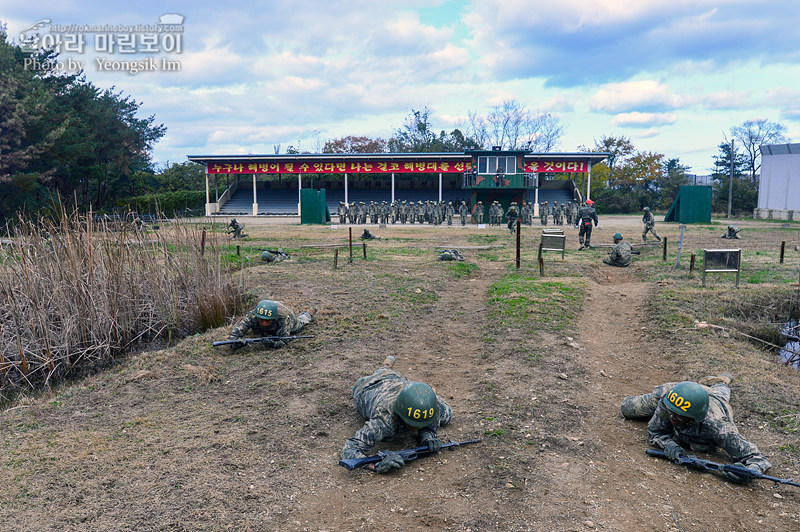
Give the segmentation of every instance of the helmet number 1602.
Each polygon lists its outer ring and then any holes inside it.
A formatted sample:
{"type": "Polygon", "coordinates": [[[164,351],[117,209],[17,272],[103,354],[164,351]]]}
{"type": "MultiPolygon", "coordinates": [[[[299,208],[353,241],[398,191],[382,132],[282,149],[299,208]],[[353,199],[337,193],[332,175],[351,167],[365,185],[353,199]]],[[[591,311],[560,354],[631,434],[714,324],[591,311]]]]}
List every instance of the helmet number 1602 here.
{"type": "Polygon", "coordinates": [[[688,411],[691,406],[691,402],[678,395],[673,391],[668,396],[669,401],[677,407],[684,411],[688,411]]]}

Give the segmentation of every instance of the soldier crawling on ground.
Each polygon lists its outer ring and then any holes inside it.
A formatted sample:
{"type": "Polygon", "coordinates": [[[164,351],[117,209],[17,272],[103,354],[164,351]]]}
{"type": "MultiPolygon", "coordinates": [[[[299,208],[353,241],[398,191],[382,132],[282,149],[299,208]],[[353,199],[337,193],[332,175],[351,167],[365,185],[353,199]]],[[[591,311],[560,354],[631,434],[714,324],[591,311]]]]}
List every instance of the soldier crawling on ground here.
{"type": "MultiPolygon", "coordinates": [[[[674,461],[685,455],[687,447],[696,452],[713,452],[718,448],[725,450],[738,465],[759,473],[764,473],[772,466],[754,444],[745,439],[736,428],[730,403],[730,384],[733,378],[729,372],[716,376],[705,377],[696,382],[667,383],[657,387],[649,394],[625,397],[620,407],[622,415],[629,419],[648,420],[648,442],[652,445],[661,448],[669,459],[674,461]]],[[[724,472],[725,477],[732,482],[745,484],[750,480],[742,477],[733,472],[724,472]]]]}
{"type": "MultiPolygon", "coordinates": [[[[232,351],[248,345],[243,339],[246,334],[251,331],[260,337],[275,336],[287,337],[297,333],[304,327],[313,321],[317,309],[313,308],[309,311],[297,314],[279,301],[263,300],[234,327],[227,340],[241,340],[230,345],[232,351]]],[[[279,348],[287,345],[287,340],[271,339],[265,339],[261,341],[266,347],[279,348]]]]}
{"type": "MultiPolygon", "coordinates": [[[[438,435],[438,429],[452,420],[452,408],[426,383],[412,381],[402,374],[392,369],[395,361],[394,356],[388,356],[381,367],[370,375],[358,379],[353,387],[352,396],[357,412],[366,422],[363,427],[347,440],[341,453],[341,459],[363,458],[369,450],[379,442],[388,440],[402,433],[410,433],[416,437],[420,446],[427,446],[430,453],[437,453],[442,448],[438,435]]],[[[379,463],[368,465],[369,469],[378,473],[386,473],[392,470],[401,468],[406,463],[400,454],[390,451],[384,451],[384,457],[379,463]]]]}
{"type": "Polygon", "coordinates": [[[720,237],[726,239],[742,239],[739,235],[740,229],[735,225],[728,225],[726,232],[720,237]]]}

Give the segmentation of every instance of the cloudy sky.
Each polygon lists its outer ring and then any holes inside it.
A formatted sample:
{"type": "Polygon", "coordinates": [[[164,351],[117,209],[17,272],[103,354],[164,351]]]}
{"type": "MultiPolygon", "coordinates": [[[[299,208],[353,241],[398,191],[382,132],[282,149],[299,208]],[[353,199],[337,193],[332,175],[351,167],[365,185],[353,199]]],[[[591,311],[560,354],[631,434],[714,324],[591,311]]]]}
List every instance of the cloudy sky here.
{"type": "Polygon", "coordinates": [[[277,0],[229,2],[171,2],[144,0],[122,4],[71,0],[27,2],[0,0],[0,21],[7,23],[9,39],[38,31],[41,37],[61,31],[62,61],[83,61],[87,77],[98,86],[114,88],[142,103],[141,114],[152,114],[169,129],[154,151],[154,160],[184,162],[186,155],[273,153],[276,145],[316,152],[325,140],[351,134],[389,138],[412,109],[431,108],[433,126],[450,131],[470,110],[483,114],[504,100],[515,99],[530,109],[554,113],[567,130],[558,151],[573,151],[603,136],[629,136],[638,150],[656,151],[690,166],[693,173],[708,174],[718,145],[731,127],[749,119],[764,118],[786,124],[791,140],[800,140],[800,11],[795,0],[754,1],[742,0],[397,0],[277,0]],[[72,29],[66,25],[155,25],[164,14],[182,15],[182,33],[164,32],[148,45],[155,53],[125,53],[144,49],[143,32],[72,29]],[[149,60],[146,70],[135,74],[113,70],[124,62],[149,60]],[[29,30],[32,24],[44,20],[39,30],[29,30]]]}

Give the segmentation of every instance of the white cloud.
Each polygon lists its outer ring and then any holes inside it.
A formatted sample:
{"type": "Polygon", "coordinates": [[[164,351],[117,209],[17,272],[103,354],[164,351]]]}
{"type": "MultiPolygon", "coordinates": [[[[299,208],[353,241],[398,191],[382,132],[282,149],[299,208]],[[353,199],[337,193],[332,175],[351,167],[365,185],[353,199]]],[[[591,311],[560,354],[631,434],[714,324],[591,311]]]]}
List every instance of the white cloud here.
{"type": "Polygon", "coordinates": [[[665,85],[653,80],[643,80],[630,82],[609,84],[597,91],[590,101],[590,105],[593,110],[615,113],[637,109],[674,109],[690,103],[690,98],[672,93],[665,85]]]}
{"type": "Polygon", "coordinates": [[[675,112],[659,113],[628,112],[616,115],[611,121],[612,125],[634,127],[648,127],[656,125],[666,125],[675,123],[677,116],[675,112]]]}

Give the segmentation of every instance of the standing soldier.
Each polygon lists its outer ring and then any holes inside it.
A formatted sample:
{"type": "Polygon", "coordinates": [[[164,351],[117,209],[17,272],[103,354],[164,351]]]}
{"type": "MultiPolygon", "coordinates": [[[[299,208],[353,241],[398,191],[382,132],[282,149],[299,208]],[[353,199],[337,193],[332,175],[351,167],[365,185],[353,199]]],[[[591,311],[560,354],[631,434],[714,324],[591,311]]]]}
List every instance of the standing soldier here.
{"type": "Polygon", "coordinates": [[[501,224],[503,219],[504,213],[504,209],[501,204],[498,200],[497,204],[496,225],[499,227],[501,224]]]}
{"type": "Polygon", "coordinates": [[[347,209],[344,203],[345,202],[340,201],[338,208],[338,212],[339,222],[341,224],[345,224],[346,222],[346,217],[347,209]]]}
{"type": "Polygon", "coordinates": [[[461,225],[464,226],[466,225],[466,221],[469,214],[466,202],[462,201],[460,206],[459,207],[459,214],[461,221],[461,225]]]}
{"type": "Polygon", "coordinates": [[[546,226],[548,223],[548,219],[549,209],[546,201],[540,204],[540,219],[541,225],[546,226]]]}
{"type": "Polygon", "coordinates": [[[566,213],[565,211],[567,225],[572,226],[573,224],[573,206],[572,202],[568,202],[567,206],[566,207],[566,213]]]}
{"type": "Polygon", "coordinates": [[[476,205],[475,210],[474,216],[477,224],[482,224],[484,223],[484,208],[482,202],[483,201],[478,201],[476,205]]]}
{"type": "Polygon", "coordinates": [[[489,209],[489,225],[494,227],[495,221],[497,208],[496,210],[496,201],[493,201],[489,209]]]}
{"type": "MultiPolygon", "coordinates": [[[[391,439],[402,433],[411,433],[416,437],[420,446],[427,446],[429,452],[436,453],[441,449],[441,442],[438,437],[438,429],[452,420],[452,408],[426,383],[412,381],[402,374],[392,369],[395,359],[390,355],[384,362],[384,367],[379,368],[372,374],[358,379],[353,388],[353,399],[357,412],[367,423],[347,440],[341,453],[341,459],[363,458],[369,450],[379,442],[391,439]]],[[[401,455],[391,451],[384,451],[383,458],[380,462],[368,465],[368,469],[380,473],[386,473],[392,470],[401,468],[405,463],[401,455]]]]}
{"type": "Polygon", "coordinates": [[[653,215],[650,211],[649,207],[643,207],[644,214],[642,220],[644,225],[644,229],[642,235],[643,241],[647,241],[646,235],[649,230],[657,239],[660,243],[661,239],[655,229],[655,220],[653,215]]]}
{"type": "Polygon", "coordinates": [[[447,224],[448,226],[452,226],[452,220],[455,213],[455,211],[451,200],[447,205],[446,212],[447,224]]]}
{"type": "Polygon", "coordinates": [[[580,245],[579,250],[586,248],[590,248],[590,241],[592,229],[592,221],[595,227],[598,225],[598,220],[596,212],[592,205],[594,202],[592,200],[588,200],[582,204],[582,205],[578,212],[578,223],[580,227],[579,232],[579,241],[580,245]]]}
{"type": "Polygon", "coordinates": [[[512,235],[516,232],[516,223],[519,216],[517,209],[517,202],[512,202],[506,215],[507,222],[507,227],[512,235]]]}
{"type": "Polygon", "coordinates": [[[559,222],[560,223],[558,224],[563,226],[566,218],[566,214],[567,210],[566,205],[562,202],[560,206],[559,222]]]}

